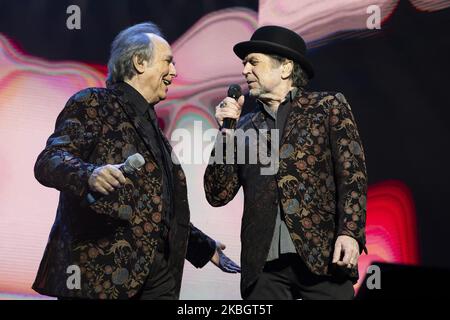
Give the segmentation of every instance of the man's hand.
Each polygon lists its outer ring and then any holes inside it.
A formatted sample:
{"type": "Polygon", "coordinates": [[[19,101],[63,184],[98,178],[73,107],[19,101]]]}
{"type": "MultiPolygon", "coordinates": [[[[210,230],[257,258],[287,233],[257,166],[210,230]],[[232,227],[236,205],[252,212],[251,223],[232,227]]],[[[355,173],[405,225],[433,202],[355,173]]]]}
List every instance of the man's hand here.
{"type": "Polygon", "coordinates": [[[126,182],[126,180],[119,168],[122,165],[111,165],[109,164],[95,169],[89,178],[88,183],[91,190],[107,195],[112,192],[118,187],[126,182]]]}
{"type": "Polygon", "coordinates": [[[357,241],[353,238],[345,235],[340,235],[336,240],[332,263],[336,263],[339,266],[344,267],[351,268],[357,264],[359,256],[359,245],[357,241]]]}
{"type": "Polygon", "coordinates": [[[216,250],[214,254],[211,259],[211,262],[214,264],[223,271],[229,273],[240,273],[240,267],[234,262],[225,255],[222,250],[223,250],[227,247],[225,245],[217,241],[216,242],[216,250]]]}
{"type": "Polygon", "coordinates": [[[220,126],[222,126],[224,118],[230,118],[238,120],[240,116],[244,102],[244,96],[240,96],[242,97],[239,97],[238,101],[230,97],[225,98],[220,104],[216,106],[216,111],[215,115],[216,119],[220,126]]]}

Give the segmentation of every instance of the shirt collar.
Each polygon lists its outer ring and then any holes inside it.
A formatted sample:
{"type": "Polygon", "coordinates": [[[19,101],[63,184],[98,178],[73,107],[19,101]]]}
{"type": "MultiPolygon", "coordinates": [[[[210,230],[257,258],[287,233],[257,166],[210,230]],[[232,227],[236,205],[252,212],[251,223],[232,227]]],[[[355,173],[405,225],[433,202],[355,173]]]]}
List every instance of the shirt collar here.
{"type": "Polygon", "coordinates": [[[116,84],[116,86],[119,90],[123,91],[125,98],[135,106],[137,111],[139,115],[144,115],[149,109],[149,108],[153,109],[154,107],[153,105],[149,104],[141,94],[132,86],[125,82],[120,82],[116,84]]]}
{"type": "MultiPolygon", "coordinates": [[[[280,105],[280,107],[288,103],[292,103],[294,99],[299,91],[300,90],[296,87],[293,88],[293,89],[289,91],[283,100],[280,105]]],[[[275,119],[276,117],[276,113],[273,112],[265,103],[258,99],[257,100],[257,101],[260,106],[265,112],[273,118],[275,119]]]]}

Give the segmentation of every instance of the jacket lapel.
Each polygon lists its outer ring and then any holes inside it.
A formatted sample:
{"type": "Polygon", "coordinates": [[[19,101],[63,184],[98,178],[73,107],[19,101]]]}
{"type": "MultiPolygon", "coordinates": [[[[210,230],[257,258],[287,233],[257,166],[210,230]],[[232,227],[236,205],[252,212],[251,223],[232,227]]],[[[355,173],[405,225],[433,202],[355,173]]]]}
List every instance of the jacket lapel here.
{"type": "Polygon", "coordinates": [[[148,150],[156,161],[157,158],[153,151],[156,146],[155,145],[156,141],[152,141],[145,132],[144,124],[140,121],[140,117],[136,114],[136,108],[133,103],[132,103],[123,95],[122,91],[115,89],[113,86],[112,89],[116,95],[118,99],[119,104],[122,108],[135,128],[137,132],[139,137],[141,138],[148,150]]]}
{"type": "Polygon", "coordinates": [[[304,92],[299,92],[292,102],[292,106],[287,122],[285,126],[281,140],[280,147],[285,143],[286,139],[290,136],[291,132],[294,128],[297,128],[296,133],[301,128],[306,126],[307,121],[307,114],[306,110],[309,106],[303,105],[299,102],[304,92]]]}

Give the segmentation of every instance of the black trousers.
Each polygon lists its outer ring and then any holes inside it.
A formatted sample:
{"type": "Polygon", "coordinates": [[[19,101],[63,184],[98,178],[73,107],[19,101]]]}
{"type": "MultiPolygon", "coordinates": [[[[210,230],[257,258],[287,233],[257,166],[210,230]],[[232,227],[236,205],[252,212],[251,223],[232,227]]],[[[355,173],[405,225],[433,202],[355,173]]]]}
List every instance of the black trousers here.
{"type": "Polygon", "coordinates": [[[132,298],[134,300],[176,300],[177,297],[175,289],[176,285],[175,279],[169,270],[167,261],[163,253],[159,252],[156,252],[154,261],[151,269],[145,283],[140,291],[137,295],[132,298]]]}
{"type": "Polygon", "coordinates": [[[296,299],[313,300],[349,300],[354,298],[354,291],[352,282],[344,276],[329,277],[316,275],[310,272],[297,254],[282,254],[279,259],[273,261],[267,262],[262,272],[255,283],[247,290],[244,296],[244,300],[292,300],[296,299]]]}

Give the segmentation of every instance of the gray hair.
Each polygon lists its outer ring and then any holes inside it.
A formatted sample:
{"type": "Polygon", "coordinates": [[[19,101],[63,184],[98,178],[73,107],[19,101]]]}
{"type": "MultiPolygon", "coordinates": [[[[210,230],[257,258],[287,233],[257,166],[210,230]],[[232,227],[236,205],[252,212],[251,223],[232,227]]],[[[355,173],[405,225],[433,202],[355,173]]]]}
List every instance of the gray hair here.
{"type": "MultiPolygon", "coordinates": [[[[298,62],[293,61],[293,69],[290,78],[292,81],[294,86],[298,88],[302,88],[306,86],[309,82],[309,78],[307,74],[298,62]]],[[[276,64],[278,66],[285,61],[290,59],[273,54],[269,55],[276,64]]]]}
{"type": "Polygon", "coordinates": [[[154,34],[162,37],[162,34],[159,28],[154,24],[150,22],[146,22],[132,26],[122,31],[117,35],[112,43],[110,57],[108,63],[108,73],[106,81],[106,85],[110,85],[130,78],[137,74],[133,64],[133,57],[137,56],[140,61],[151,61],[153,54],[153,44],[147,34],[154,34]]]}

